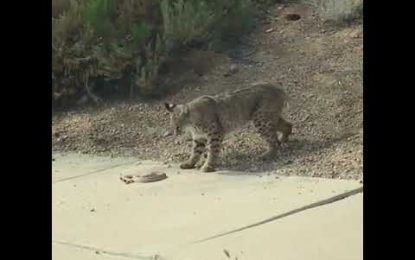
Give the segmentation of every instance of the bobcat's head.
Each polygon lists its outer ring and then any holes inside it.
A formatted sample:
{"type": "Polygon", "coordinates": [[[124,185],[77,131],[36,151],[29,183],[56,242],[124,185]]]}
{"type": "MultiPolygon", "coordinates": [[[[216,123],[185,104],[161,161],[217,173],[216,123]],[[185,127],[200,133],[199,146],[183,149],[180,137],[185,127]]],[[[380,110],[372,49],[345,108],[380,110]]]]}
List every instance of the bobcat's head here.
{"type": "Polygon", "coordinates": [[[175,135],[177,135],[183,132],[184,128],[190,123],[189,120],[189,110],[187,106],[185,105],[180,105],[165,103],[165,107],[170,113],[170,123],[175,135]]]}

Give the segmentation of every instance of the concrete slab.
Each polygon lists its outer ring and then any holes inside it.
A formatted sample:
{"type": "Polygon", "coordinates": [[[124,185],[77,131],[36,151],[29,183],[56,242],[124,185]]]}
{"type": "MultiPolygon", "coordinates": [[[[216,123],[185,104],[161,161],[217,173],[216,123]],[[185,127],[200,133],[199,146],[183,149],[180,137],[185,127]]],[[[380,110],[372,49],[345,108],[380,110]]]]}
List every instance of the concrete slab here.
{"type": "MultiPolygon", "coordinates": [[[[65,155],[53,164],[54,171],[59,171],[61,178],[79,176],[82,171],[83,176],[63,181],[58,181],[53,184],[53,240],[113,252],[121,252],[126,255],[149,257],[159,254],[166,259],[222,259],[225,255],[222,247],[226,246],[233,257],[241,250],[245,252],[245,258],[239,252],[238,259],[275,259],[276,255],[281,259],[362,259],[362,200],[358,196],[323,207],[306,211],[262,226],[198,244],[192,242],[214,235],[257,222],[270,217],[361,186],[357,181],[338,181],[314,178],[264,176],[260,177],[228,172],[204,173],[197,171],[186,171],[160,163],[147,161],[138,162],[132,158],[110,163],[110,159],[95,159],[106,161],[95,168],[93,158],[80,160],[78,156],[65,155]],[[153,170],[164,171],[169,178],[160,182],[142,184],[138,183],[127,185],[119,180],[120,174],[148,173],[153,170]],[[88,171],[104,166],[109,168],[93,174],[88,174],[87,167],[81,167],[86,160],[89,165],[88,171]]],[[[58,259],[90,259],[79,257],[66,257],[57,250],[58,259]]]]}
{"type": "Polygon", "coordinates": [[[333,259],[340,260],[363,259],[363,217],[362,210],[363,196],[360,194],[332,204],[302,212],[283,219],[212,240],[165,252],[171,259],[190,260],[196,259],[200,260],[215,259],[257,259],[312,260],[333,259]],[[229,253],[230,258],[226,257],[225,250],[229,253]]]}
{"type": "MultiPolygon", "coordinates": [[[[131,257],[120,254],[120,255],[103,252],[92,248],[84,248],[76,246],[64,245],[66,244],[53,243],[52,248],[52,259],[57,260],[64,260],[68,259],[75,260],[73,259],[86,260],[125,260],[129,258],[134,259],[140,259],[136,257],[131,257]]],[[[149,259],[147,258],[141,258],[144,259],[149,259]]]]}
{"type": "Polygon", "coordinates": [[[56,153],[51,157],[53,158],[52,167],[52,183],[54,183],[80,177],[86,174],[91,174],[98,173],[105,170],[108,170],[119,167],[119,166],[128,165],[139,161],[135,158],[116,158],[93,156],[86,155],[73,153],[65,154],[67,153],[56,153]]]}

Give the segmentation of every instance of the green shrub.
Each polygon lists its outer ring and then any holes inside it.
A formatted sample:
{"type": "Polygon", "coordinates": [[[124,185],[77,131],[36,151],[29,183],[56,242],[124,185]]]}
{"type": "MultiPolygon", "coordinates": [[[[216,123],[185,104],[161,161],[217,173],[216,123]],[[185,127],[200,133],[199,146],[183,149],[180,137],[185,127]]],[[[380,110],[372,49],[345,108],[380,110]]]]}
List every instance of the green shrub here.
{"type": "Polygon", "coordinates": [[[210,2],[213,8],[215,13],[219,14],[215,22],[212,26],[214,28],[213,32],[213,36],[209,45],[214,49],[226,48],[235,43],[238,38],[251,30],[255,23],[254,19],[255,15],[255,7],[252,1],[248,0],[231,0],[225,1],[215,0],[210,2]]]}
{"type": "Polygon", "coordinates": [[[137,23],[132,25],[131,28],[130,32],[129,32],[131,36],[131,42],[133,46],[137,47],[141,45],[150,35],[150,30],[148,26],[143,22],[141,23],[137,23]]]}
{"type": "Polygon", "coordinates": [[[53,94],[59,97],[63,95],[73,95],[78,92],[81,87],[79,87],[88,70],[84,71],[84,65],[86,64],[84,56],[85,47],[90,45],[89,40],[91,40],[91,34],[88,34],[88,31],[82,31],[83,22],[82,19],[83,5],[75,1],[71,1],[71,8],[67,11],[61,14],[58,19],[52,19],[52,71],[57,82],[54,82],[53,94]]]}
{"type": "Polygon", "coordinates": [[[187,45],[196,40],[201,42],[205,42],[209,41],[211,36],[210,27],[215,19],[215,15],[206,2],[200,1],[179,0],[173,3],[167,0],[162,0],[161,5],[161,11],[163,19],[163,37],[166,42],[167,48],[171,49],[178,45],[187,45]]]}
{"type": "Polygon", "coordinates": [[[71,0],[70,7],[61,12],[52,19],[52,66],[54,86],[53,94],[56,98],[69,95],[75,99],[84,93],[90,94],[93,83],[105,80],[120,80],[127,85],[121,87],[126,88],[132,96],[136,93],[147,94],[155,90],[154,83],[159,75],[160,68],[169,56],[179,48],[185,46],[189,47],[220,48],[226,43],[249,30],[253,24],[254,7],[251,0],[91,0],[71,0]]]}
{"type": "Polygon", "coordinates": [[[85,11],[83,15],[86,24],[92,27],[96,36],[106,38],[111,38],[115,36],[116,32],[115,25],[114,27],[113,21],[115,18],[115,0],[88,0],[86,4],[85,11]]]}

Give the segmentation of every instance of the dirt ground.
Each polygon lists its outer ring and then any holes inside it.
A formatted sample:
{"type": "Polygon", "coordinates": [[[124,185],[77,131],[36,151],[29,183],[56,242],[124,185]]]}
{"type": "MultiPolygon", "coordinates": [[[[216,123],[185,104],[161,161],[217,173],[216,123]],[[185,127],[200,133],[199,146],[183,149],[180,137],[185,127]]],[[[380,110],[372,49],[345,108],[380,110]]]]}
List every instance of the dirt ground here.
{"type": "Polygon", "coordinates": [[[150,102],[132,101],[115,102],[68,112],[54,113],[53,118],[52,133],[53,151],[76,151],[81,153],[98,154],[117,156],[134,156],[138,158],[157,160],[167,163],[176,162],[187,158],[191,145],[186,136],[176,137],[165,134],[169,129],[169,117],[163,106],[164,101],[182,103],[204,94],[214,94],[243,87],[257,81],[264,81],[280,84],[290,96],[289,107],[284,113],[286,118],[294,124],[293,134],[290,141],[282,147],[275,161],[261,162],[258,157],[265,149],[264,143],[250,126],[227,137],[225,141],[220,168],[224,169],[241,170],[249,174],[261,171],[272,174],[310,176],[347,179],[361,179],[363,172],[363,31],[362,25],[341,26],[325,23],[308,7],[296,4],[287,6],[277,5],[269,9],[256,32],[243,40],[241,45],[229,52],[226,58],[221,55],[210,55],[209,68],[202,77],[191,71],[170,78],[173,85],[181,85],[180,90],[160,100],[150,102]],[[223,76],[232,64],[236,64],[239,71],[229,76],[223,76]],[[290,13],[300,14],[301,19],[294,21],[287,20],[285,15],[290,13]]]}

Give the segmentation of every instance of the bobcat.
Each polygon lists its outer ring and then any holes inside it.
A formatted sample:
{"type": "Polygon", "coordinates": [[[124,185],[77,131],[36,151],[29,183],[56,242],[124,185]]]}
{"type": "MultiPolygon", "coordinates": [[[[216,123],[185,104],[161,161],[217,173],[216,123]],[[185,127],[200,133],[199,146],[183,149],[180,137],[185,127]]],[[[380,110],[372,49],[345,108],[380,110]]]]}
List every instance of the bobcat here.
{"type": "Polygon", "coordinates": [[[215,171],[219,156],[223,139],[226,134],[244,126],[249,122],[253,123],[258,132],[268,145],[268,149],[260,158],[267,159],[274,157],[281,142],[286,142],[292,131],[292,124],[286,121],[281,115],[283,109],[286,102],[286,96],[285,92],[276,86],[268,83],[256,83],[248,87],[228,93],[212,96],[201,96],[185,104],[164,104],[171,116],[170,121],[176,136],[184,130],[189,131],[192,136],[193,142],[193,149],[190,158],[186,161],[180,164],[180,168],[185,169],[195,168],[203,153],[207,152],[207,157],[201,170],[205,172],[211,172],[215,171]],[[281,141],[278,139],[277,131],[282,133],[281,141]]]}

